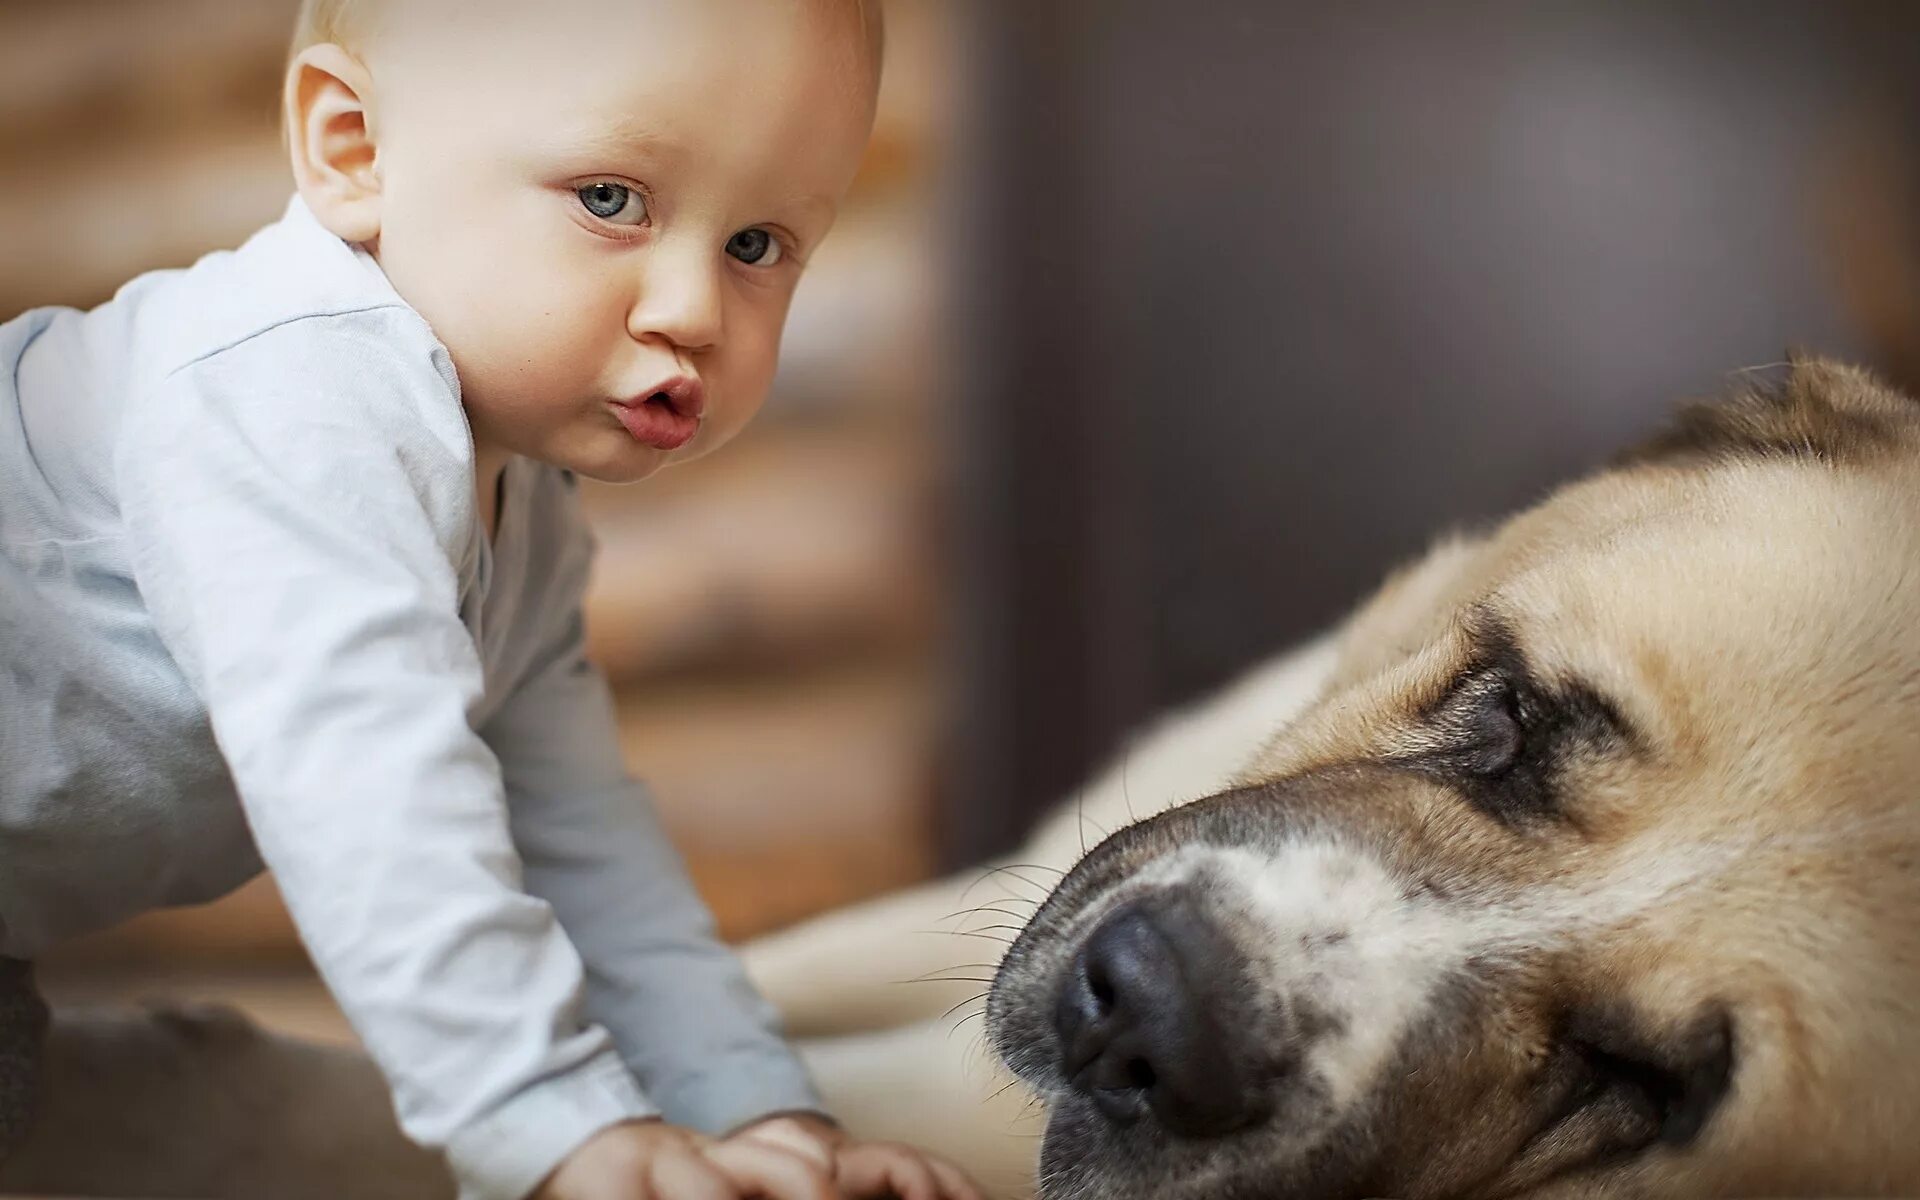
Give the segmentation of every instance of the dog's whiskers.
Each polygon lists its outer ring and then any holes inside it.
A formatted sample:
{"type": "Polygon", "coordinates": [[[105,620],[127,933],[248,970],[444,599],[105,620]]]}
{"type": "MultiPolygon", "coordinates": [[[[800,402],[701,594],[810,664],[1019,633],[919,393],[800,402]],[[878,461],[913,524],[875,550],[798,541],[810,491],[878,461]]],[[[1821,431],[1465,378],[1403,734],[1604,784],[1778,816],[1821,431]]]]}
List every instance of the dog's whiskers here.
{"type": "Polygon", "coordinates": [[[929,983],[957,983],[966,982],[990,985],[995,981],[991,976],[984,977],[961,975],[945,975],[929,974],[922,976],[892,981],[898,985],[929,983]]]}
{"type": "MultiPolygon", "coordinates": [[[[984,1006],[976,1011],[964,1014],[952,1023],[946,1031],[945,1037],[948,1042],[964,1027],[967,1021],[977,1018],[984,1020],[986,1013],[984,1006]]],[[[984,1046],[984,1034],[975,1043],[972,1051],[988,1056],[991,1052],[984,1046]]]]}
{"type": "MultiPolygon", "coordinates": [[[[1000,924],[977,926],[974,930],[963,931],[962,936],[981,936],[987,931],[995,930],[1012,932],[1017,935],[1024,930],[1024,926],[1000,924]]],[[[1010,944],[1013,939],[1009,937],[1006,941],[1010,944]]]]}
{"type": "MultiPolygon", "coordinates": [[[[1040,900],[1044,900],[1051,890],[1047,884],[1026,877],[1019,871],[1030,868],[1031,864],[1005,864],[987,869],[964,889],[959,898],[963,902],[981,885],[1001,875],[1010,876],[1038,893],[1040,900]]],[[[1025,896],[1009,894],[1007,898],[1032,903],[1039,903],[1025,896]]]]}
{"type": "Polygon", "coordinates": [[[1036,863],[1019,862],[1004,865],[1023,869],[1038,870],[1050,872],[1063,877],[1068,874],[1067,870],[1056,866],[1036,863]]]}
{"type": "MultiPolygon", "coordinates": [[[[923,930],[918,932],[954,937],[973,938],[992,941],[1002,945],[1011,945],[1015,939],[995,935],[991,933],[980,931],[953,931],[923,930]]],[[[1013,929],[1017,927],[1010,926],[994,925],[984,929],[1013,929]]]]}
{"type": "Polygon", "coordinates": [[[962,910],[948,915],[947,920],[956,921],[966,916],[984,913],[991,913],[1018,920],[1024,920],[1031,917],[1032,913],[1012,912],[989,905],[983,905],[962,910]]]}

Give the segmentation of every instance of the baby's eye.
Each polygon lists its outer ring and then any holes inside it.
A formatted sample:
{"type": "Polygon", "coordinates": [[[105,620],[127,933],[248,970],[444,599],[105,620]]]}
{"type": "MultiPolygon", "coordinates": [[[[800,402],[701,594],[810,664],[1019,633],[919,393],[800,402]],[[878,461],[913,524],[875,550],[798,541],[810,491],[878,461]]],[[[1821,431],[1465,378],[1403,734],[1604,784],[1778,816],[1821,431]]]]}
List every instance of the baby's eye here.
{"type": "Polygon", "coordinates": [[[637,225],[644,224],[648,216],[645,202],[641,195],[632,188],[616,182],[601,181],[583,185],[575,190],[584,207],[596,217],[616,224],[637,225]]]}
{"type": "Polygon", "coordinates": [[[734,234],[726,244],[726,253],[746,264],[769,266],[780,261],[782,254],[780,244],[768,231],[758,228],[750,228],[734,234]]]}

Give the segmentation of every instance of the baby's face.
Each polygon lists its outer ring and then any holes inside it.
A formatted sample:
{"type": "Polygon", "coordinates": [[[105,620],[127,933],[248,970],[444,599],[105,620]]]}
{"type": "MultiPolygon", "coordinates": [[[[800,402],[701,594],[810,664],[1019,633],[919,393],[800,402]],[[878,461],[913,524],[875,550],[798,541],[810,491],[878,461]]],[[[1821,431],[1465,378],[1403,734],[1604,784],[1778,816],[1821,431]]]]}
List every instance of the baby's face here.
{"type": "Polygon", "coordinates": [[[852,4],[809,0],[544,0],[539,4],[464,1],[411,7],[364,54],[379,101],[373,117],[381,191],[377,258],[400,294],[426,317],[453,357],[477,442],[618,483],[722,445],[759,409],[773,375],[783,323],[803,266],[827,232],[861,157],[872,122],[872,66],[852,4]]]}

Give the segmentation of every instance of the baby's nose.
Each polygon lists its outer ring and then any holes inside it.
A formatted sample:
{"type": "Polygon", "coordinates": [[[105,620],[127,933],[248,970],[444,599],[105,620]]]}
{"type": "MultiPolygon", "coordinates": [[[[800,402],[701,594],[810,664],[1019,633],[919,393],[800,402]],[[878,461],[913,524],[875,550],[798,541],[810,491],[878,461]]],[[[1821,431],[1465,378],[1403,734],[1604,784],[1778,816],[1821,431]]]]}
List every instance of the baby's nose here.
{"type": "Polygon", "coordinates": [[[638,298],[628,318],[628,331],[635,340],[662,339],[688,352],[710,349],[720,342],[723,326],[724,283],[716,266],[691,254],[662,252],[649,261],[638,298]]]}

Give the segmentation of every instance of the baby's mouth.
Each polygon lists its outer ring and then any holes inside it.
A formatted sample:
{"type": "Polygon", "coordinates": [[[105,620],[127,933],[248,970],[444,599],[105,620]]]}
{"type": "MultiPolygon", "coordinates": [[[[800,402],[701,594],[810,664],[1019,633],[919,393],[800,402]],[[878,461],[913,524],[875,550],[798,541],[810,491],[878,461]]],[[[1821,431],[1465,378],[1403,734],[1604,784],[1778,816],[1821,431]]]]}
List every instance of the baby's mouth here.
{"type": "Polygon", "coordinates": [[[683,376],[667,381],[653,390],[628,400],[613,402],[614,415],[635,440],[659,450],[668,451],[680,448],[694,437],[700,426],[704,408],[702,389],[698,380],[683,376]]]}

